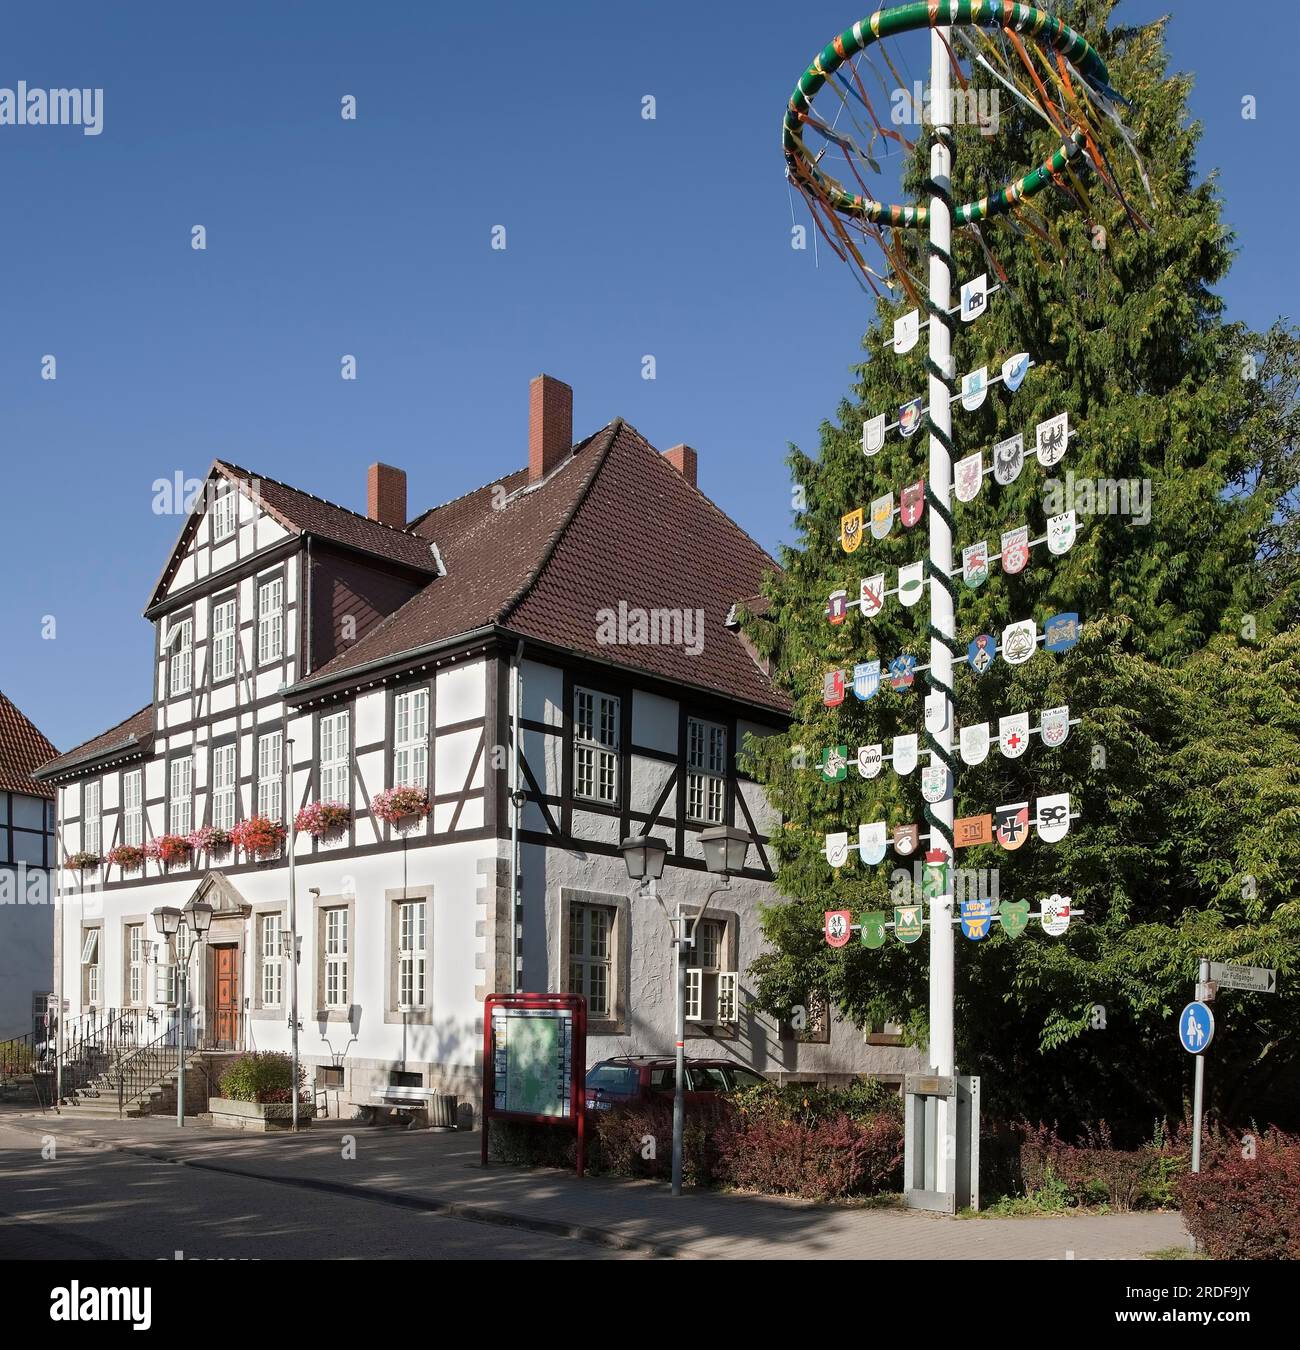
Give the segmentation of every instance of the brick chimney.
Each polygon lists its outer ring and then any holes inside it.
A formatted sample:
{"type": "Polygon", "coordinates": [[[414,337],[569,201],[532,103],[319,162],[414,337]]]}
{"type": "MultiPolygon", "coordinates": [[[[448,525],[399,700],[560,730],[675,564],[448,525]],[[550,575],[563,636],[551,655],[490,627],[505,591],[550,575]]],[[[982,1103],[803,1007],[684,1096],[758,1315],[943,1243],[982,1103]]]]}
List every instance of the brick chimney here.
{"type": "Polygon", "coordinates": [[[695,449],[685,444],[679,444],[664,452],[664,458],[693,486],[697,485],[698,456],[695,449]]]}
{"type": "Polygon", "coordinates": [[[381,463],[373,463],[368,470],[368,494],[367,515],[371,519],[400,530],[405,528],[407,521],[407,478],[404,470],[381,463]]]}
{"type": "Polygon", "coordinates": [[[549,375],[541,374],[532,379],[529,391],[529,483],[537,482],[558,465],[569,453],[573,445],[572,387],[549,375]]]}

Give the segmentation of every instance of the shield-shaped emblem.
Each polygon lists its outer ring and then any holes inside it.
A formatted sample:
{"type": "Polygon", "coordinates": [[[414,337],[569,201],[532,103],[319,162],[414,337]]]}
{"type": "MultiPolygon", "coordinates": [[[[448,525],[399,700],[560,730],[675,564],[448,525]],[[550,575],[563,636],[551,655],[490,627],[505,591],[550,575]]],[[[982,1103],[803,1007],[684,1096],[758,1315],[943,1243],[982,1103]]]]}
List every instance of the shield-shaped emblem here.
{"type": "Polygon", "coordinates": [[[972,765],[980,764],[986,759],[990,744],[989,724],[987,722],[965,726],[961,729],[960,742],[960,752],[963,762],[972,765]]]}
{"type": "Polygon", "coordinates": [[[1008,485],[1015,482],[1019,476],[1024,462],[1024,435],[1017,434],[995,444],[993,451],[994,480],[1000,485],[1008,485]]]}
{"type": "Polygon", "coordinates": [[[842,625],[847,617],[847,591],[843,590],[832,591],[829,599],[826,613],[831,625],[842,625]]]}
{"type": "Polygon", "coordinates": [[[984,312],[987,304],[987,274],[982,274],[963,284],[960,294],[960,316],[963,322],[972,322],[984,312]]]}
{"type": "Polygon", "coordinates": [[[995,836],[999,845],[1012,852],[1022,846],[1029,833],[1028,801],[997,807],[995,813],[995,836]]]}
{"type": "Polygon", "coordinates": [[[917,661],[915,656],[908,654],[903,654],[893,659],[889,664],[891,688],[896,692],[913,686],[917,661]]]}
{"type": "Polygon", "coordinates": [[[890,492],[874,500],[871,505],[871,531],[874,538],[882,539],[888,535],[892,529],[894,509],[893,504],[893,493],[890,492]]]}
{"type": "Polygon", "coordinates": [[[1030,359],[1028,353],[1021,352],[1013,355],[1004,361],[1001,368],[1002,379],[1006,388],[1012,393],[1016,392],[1022,384],[1030,367],[1030,359]]]}
{"type": "Polygon", "coordinates": [[[916,734],[907,734],[893,737],[892,762],[895,773],[906,776],[915,768],[918,760],[918,738],[916,734]]]}
{"type": "Polygon", "coordinates": [[[875,455],[882,449],[885,437],[886,417],[883,413],[864,421],[862,443],[864,454],[869,455],[875,455]]]}
{"type": "Polygon", "coordinates": [[[999,739],[1001,751],[1005,758],[1018,758],[1023,755],[1029,744],[1029,713],[1021,713],[1001,717],[999,723],[999,739]]]}
{"type": "Polygon", "coordinates": [[[1039,462],[1045,468],[1053,467],[1064,455],[1068,446],[1069,432],[1068,413],[1062,413],[1038,424],[1036,431],[1036,451],[1039,462]]]}
{"type": "Polygon", "coordinates": [[[840,538],[842,547],[846,553],[852,553],[856,551],[861,543],[863,535],[864,514],[862,508],[859,507],[841,516],[841,533],[840,538]]]}
{"type": "Polygon", "coordinates": [[[962,549],[962,572],[964,584],[971,589],[976,589],[989,578],[989,566],[987,541],[980,541],[962,549]]]}
{"type": "Polygon", "coordinates": [[[842,867],[848,859],[848,832],[826,833],[825,842],[825,855],[829,864],[834,868],[842,867]]]}
{"type": "Polygon", "coordinates": [[[1037,628],[1034,620],[1030,619],[1008,625],[1003,631],[1001,647],[1003,658],[1010,664],[1024,664],[1035,654],[1037,643],[1037,628]]]}
{"type": "Polygon", "coordinates": [[[863,618],[874,618],[882,611],[885,603],[885,574],[878,574],[860,580],[860,607],[863,618]]]}
{"type": "Polygon", "coordinates": [[[881,947],[885,942],[887,916],[885,912],[874,911],[863,913],[860,917],[860,925],[859,932],[860,940],[864,946],[875,949],[881,947]]]}
{"type": "Polygon", "coordinates": [[[924,480],[919,481],[902,489],[900,497],[900,517],[904,526],[910,528],[920,520],[924,512],[925,501],[924,480]]]}
{"type": "Polygon", "coordinates": [[[899,411],[899,429],[904,438],[910,437],[918,431],[923,421],[923,399],[918,397],[900,406],[899,411]]]}
{"type": "Polygon", "coordinates": [[[879,775],[883,767],[883,742],[858,746],[857,757],[857,765],[860,776],[867,779],[873,779],[879,775]]]}
{"type": "Polygon", "coordinates": [[[1073,509],[1063,513],[1049,517],[1047,521],[1047,536],[1049,549],[1052,554],[1061,555],[1067,552],[1075,542],[1076,534],[1076,514],[1073,509]]]}
{"type": "Polygon", "coordinates": [[[948,723],[949,707],[946,695],[941,690],[925,695],[924,720],[925,730],[936,735],[944,729],[948,723]]]}
{"type": "Polygon", "coordinates": [[[880,678],[880,660],[857,663],[853,669],[853,690],[859,700],[866,701],[872,698],[878,690],[880,678]]]}
{"type": "Polygon", "coordinates": [[[983,468],[982,451],[978,451],[960,460],[954,467],[954,489],[957,500],[963,503],[971,502],[979,494],[983,480],[983,468]]]}
{"type": "Polygon", "coordinates": [[[991,813],[954,820],[954,841],[957,849],[992,843],[992,818],[991,813]]]}
{"type": "Polygon", "coordinates": [[[847,777],[848,745],[825,747],[822,752],[821,773],[825,781],[842,781],[847,777]]]}
{"type": "Polygon", "coordinates": [[[950,792],[950,776],[946,767],[940,763],[930,765],[922,769],[921,778],[921,788],[923,799],[931,805],[946,800],[950,792]]]}
{"type": "Polygon", "coordinates": [[[947,894],[948,872],[948,856],[943,850],[938,849],[928,851],[925,856],[922,877],[922,897],[928,900],[936,900],[947,894]]]}
{"type": "Polygon", "coordinates": [[[996,639],[990,635],[979,635],[968,646],[967,664],[972,673],[979,676],[987,672],[994,663],[998,649],[996,639]]]}
{"type": "Polygon", "coordinates": [[[845,693],[843,672],[836,670],[825,673],[823,684],[823,699],[825,706],[830,707],[838,706],[843,703],[845,693]]]}
{"type": "Polygon", "coordinates": [[[895,353],[902,354],[912,349],[918,340],[920,323],[918,310],[913,310],[896,318],[893,327],[893,348],[895,353]]]}
{"type": "Polygon", "coordinates": [[[977,941],[984,939],[988,935],[992,922],[992,909],[990,901],[979,899],[961,901],[961,926],[963,934],[969,939],[977,941]]]}
{"type": "Polygon", "coordinates": [[[1079,639],[1079,626],[1077,613],[1060,613],[1048,619],[1044,626],[1044,646],[1046,650],[1056,653],[1065,651],[1076,645],[1079,639]]]}
{"type": "Polygon", "coordinates": [[[826,940],[829,945],[836,948],[844,947],[851,939],[851,912],[846,910],[825,911],[825,930],[826,940]]]}
{"type": "Polygon", "coordinates": [[[1063,935],[1069,927],[1071,916],[1070,897],[1054,894],[1042,901],[1040,920],[1044,932],[1052,936],[1063,935]]]}
{"type": "Polygon", "coordinates": [[[895,853],[899,856],[910,856],[914,854],[919,844],[919,827],[915,824],[904,826],[894,826],[892,833],[892,840],[895,853]]]}
{"type": "Polygon", "coordinates": [[[894,907],[894,929],[896,938],[905,943],[913,943],[922,936],[923,928],[922,907],[919,905],[894,907]]]}
{"type": "Polygon", "coordinates": [[[998,912],[1004,933],[1011,939],[1019,937],[1026,929],[1029,917],[1029,901],[1007,901],[1000,901],[998,912]]]}
{"type": "Polygon", "coordinates": [[[961,400],[963,408],[968,411],[977,410],[985,401],[988,390],[987,367],[981,367],[962,376],[961,387],[961,400]]]}
{"type": "Polygon", "coordinates": [[[922,595],[924,588],[924,562],[915,562],[899,569],[898,593],[900,602],[907,607],[915,605],[922,595]]]}
{"type": "Polygon", "coordinates": [[[1065,836],[1070,826],[1070,796],[1068,792],[1038,798],[1036,802],[1036,825],[1039,838],[1048,843],[1057,842],[1065,836]]]}
{"type": "Polygon", "coordinates": [[[859,825],[859,852],[861,861],[868,865],[875,865],[883,861],[888,847],[888,836],[886,823],[882,821],[859,825]]]}
{"type": "Polygon", "coordinates": [[[1044,746],[1055,747],[1064,743],[1069,733],[1069,708],[1067,704],[1056,708],[1042,710],[1040,721],[1040,730],[1044,746]]]}
{"type": "Polygon", "coordinates": [[[1003,572],[1009,574],[1017,574],[1023,570],[1029,560],[1029,533],[1027,525],[1001,533],[1001,564],[1003,572]]]}

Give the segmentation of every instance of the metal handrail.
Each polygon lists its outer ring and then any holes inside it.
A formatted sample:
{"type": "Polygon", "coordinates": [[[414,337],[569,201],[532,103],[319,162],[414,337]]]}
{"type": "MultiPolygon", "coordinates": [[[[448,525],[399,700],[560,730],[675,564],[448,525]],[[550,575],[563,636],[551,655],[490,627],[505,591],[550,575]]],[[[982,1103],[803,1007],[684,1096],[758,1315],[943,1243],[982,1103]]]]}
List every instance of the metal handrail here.
{"type": "Polygon", "coordinates": [[[116,1079],[119,1115],[123,1114],[127,1101],[133,1101],[159,1082],[178,1067],[184,1048],[182,1044],[182,1027],[179,1021],[173,1021],[159,1036],[120,1058],[109,1076],[110,1082],[116,1079]]]}

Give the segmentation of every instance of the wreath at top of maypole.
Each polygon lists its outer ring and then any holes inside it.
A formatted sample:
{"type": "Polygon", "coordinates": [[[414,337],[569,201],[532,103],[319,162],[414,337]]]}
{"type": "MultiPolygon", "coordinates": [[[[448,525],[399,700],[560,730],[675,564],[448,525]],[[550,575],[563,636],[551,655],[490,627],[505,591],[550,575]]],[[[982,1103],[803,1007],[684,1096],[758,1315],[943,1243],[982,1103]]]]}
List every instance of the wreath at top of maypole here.
{"type": "MultiPolygon", "coordinates": [[[[1136,150],[1114,107],[1125,102],[1111,86],[1107,64],[1088,40],[1052,14],[1017,0],[919,0],[877,12],[846,29],[821,51],[798,80],[784,114],[782,142],[789,180],[803,194],[822,229],[822,218],[866,273],[872,274],[843,230],[848,222],[875,239],[891,258],[895,252],[878,233],[882,229],[927,227],[929,206],[884,203],[871,193],[859,171],[860,166],[880,171],[871,149],[879,136],[911,146],[904,136],[886,126],[876,114],[854,60],[888,38],[926,29],[948,29],[962,44],[964,53],[1059,137],[1060,146],[1028,173],[977,199],[952,208],[953,226],[978,228],[980,222],[1022,211],[1027,201],[1053,183],[1087,205],[1087,197],[1074,169],[1083,163],[1121,203],[1132,225],[1145,229],[1117,182],[1105,146],[1104,126],[1108,124],[1136,159],[1136,150]],[[833,90],[845,107],[865,109],[871,144],[865,150],[853,137],[814,113],[813,100],[824,87],[833,90]],[[831,146],[840,152],[862,191],[850,191],[826,171],[820,161],[831,146]],[[815,151],[804,138],[811,132],[827,143],[815,151]]],[[[949,56],[961,87],[967,84],[951,45],[949,56]]],[[[882,44],[880,51],[894,78],[900,80],[882,44]]]]}

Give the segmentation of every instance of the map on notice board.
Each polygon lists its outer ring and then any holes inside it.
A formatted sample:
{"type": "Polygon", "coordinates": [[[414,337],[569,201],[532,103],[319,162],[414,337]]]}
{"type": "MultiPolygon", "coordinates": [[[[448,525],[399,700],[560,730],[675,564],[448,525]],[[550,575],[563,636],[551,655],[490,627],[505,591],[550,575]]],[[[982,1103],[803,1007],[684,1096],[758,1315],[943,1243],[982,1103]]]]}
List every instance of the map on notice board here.
{"type": "Polygon", "coordinates": [[[496,1007],[492,1012],[495,1094],[495,1110],[526,1115],[565,1117],[571,1115],[572,1071],[572,1012],[566,1008],[542,1008],[496,1007]]]}

